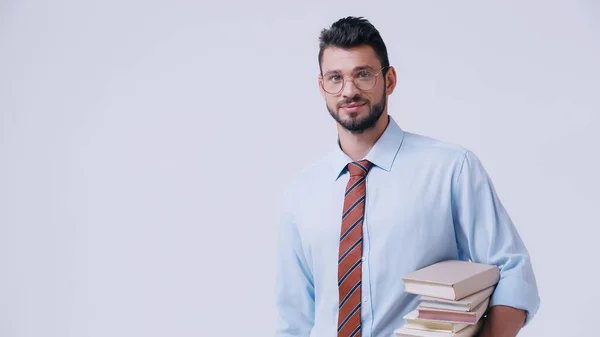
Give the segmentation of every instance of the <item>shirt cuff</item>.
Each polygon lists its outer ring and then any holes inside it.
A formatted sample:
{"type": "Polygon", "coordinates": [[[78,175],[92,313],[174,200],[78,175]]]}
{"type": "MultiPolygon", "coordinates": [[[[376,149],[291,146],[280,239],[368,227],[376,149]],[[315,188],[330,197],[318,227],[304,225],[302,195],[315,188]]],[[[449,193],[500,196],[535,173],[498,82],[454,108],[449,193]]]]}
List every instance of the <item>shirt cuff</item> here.
{"type": "Polygon", "coordinates": [[[526,311],[526,319],[524,326],[528,324],[537,312],[539,308],[540,302],[538,292],[536,287],[516,277],[510,276],[500,280],[497,285],[491,297],[489,306],[502,305],[524,310],[526,311]]]}

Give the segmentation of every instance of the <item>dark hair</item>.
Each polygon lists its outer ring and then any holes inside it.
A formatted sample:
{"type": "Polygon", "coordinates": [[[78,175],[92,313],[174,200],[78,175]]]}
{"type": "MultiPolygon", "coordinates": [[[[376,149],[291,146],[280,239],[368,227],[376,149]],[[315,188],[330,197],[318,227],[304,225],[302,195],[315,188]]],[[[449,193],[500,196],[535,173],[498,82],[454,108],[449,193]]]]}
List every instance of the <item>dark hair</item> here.
{"type": "Polygon", "coordinates": [[[319,68],[322,73],[322,59],[324,51],[327,47],[336,47],[346,49],[357,47],[363,45],[367,45],[372,47],[382,66],[386,67],[383,72],[384,76],[387,73],[389,62],[386,46],[378,30],[367,20],[362,17],[354,17],[350,16],[338,20],[332,24],[330,28],[322,30],[319,38],[320,44],[320,48],[318,58],[319,68]]]}

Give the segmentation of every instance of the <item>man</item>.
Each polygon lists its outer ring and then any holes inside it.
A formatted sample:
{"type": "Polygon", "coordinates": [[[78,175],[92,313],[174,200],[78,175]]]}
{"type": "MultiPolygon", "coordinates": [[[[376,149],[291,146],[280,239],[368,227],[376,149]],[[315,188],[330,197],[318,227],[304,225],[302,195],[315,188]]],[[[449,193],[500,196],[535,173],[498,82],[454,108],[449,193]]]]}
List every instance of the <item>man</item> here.
{"type": "Polygon", "coordinates": [[[403,316],[418,305],[418,296],[405,293],[401,277],[413,271],[442,260],[458,259],[497,265],[501,271],[501,278],[494,291],[481,336],[486,337],[516,336],[519,330],[532,319],[539,306],[539,298],[528,252],[509,216],[503,207],[485,170],[478,158],[467,149],[402,130],[388,113],[387,97],[393,93],[397,81],[396,72],[389,64],[386,47],[378,31],[366,19],[350,17],[339,20],[321,32],[319,59],[320,70],[319,85],[328,110],[337,123],[338,140],[329,155],[302,170],[287,188],[279,236],[277,286],[277,337],[391,337],[404,322],[403,316]]]}

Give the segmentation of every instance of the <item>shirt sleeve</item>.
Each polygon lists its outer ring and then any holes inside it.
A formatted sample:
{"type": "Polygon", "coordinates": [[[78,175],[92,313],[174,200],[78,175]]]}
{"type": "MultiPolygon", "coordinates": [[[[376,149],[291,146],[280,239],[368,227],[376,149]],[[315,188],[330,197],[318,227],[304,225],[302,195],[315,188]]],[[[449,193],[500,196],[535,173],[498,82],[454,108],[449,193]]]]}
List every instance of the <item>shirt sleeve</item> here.
{"type": "Polygon", "coordinates": [[[513,222],[499,199],[491,180],[479,159],[472,152],[466,151],[462,164],[453,187],[453,215],[459,253],[463,259],[469,259],[474,262],[497,265],[500,269],[500,279],[490,300],[490,306],[503,305],[525,310],[527,314],[525,325],[529,323],[536,313],[540,305],[540,301],[535,278],[529,253],[513,222]]]}
{"type": "Polygon", "coordinates": [[[278,236],[277,251],[276,298],[277,319],[276,324],[276,337],[309,337],[314,321],[314,287],[313,278],[305,258],[298,229],[294,221],[292,210],[293,203],[292,198],[292,191],[289,186],[284,195],[278,236]]]}

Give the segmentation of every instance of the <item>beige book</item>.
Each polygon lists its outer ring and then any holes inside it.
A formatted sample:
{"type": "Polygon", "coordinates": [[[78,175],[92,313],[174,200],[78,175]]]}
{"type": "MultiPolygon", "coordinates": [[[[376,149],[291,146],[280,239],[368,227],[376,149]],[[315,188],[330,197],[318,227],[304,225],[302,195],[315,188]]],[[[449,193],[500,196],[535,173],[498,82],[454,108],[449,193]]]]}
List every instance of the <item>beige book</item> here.
{"type": "Polygon", "coordinates": [[[483,326],[482,321],[481,321],[474,325],[471,325],[455,333],[451,332],[441,332],[421,330],[408,328],[404,326],[394,331],[396,337],[472,337],[477,335],[483,326]]]}
{"type": "Polygon", "coordinates": [[[474,294],[468,296],[460,300],[456,301],[439,298],[428,296],[421,296],[420,301],[420,306],[426,308],[440,309],[458,311],[462,311],[469,312],[471,311],[485,300],[490,297],[495,289],[495,284],[478,292],[474,294]]]}
{"type": "Polygon", "coordinates": [[[447,310],[424,308],[420,306],[417,307],[418,315],[417,317],[420,319],[443,322],[450,323],[457,323],[474,324],[478,322],[485,313],[489,305],[489,298],[480,304],[471,312],[463,312],[447,310]]]}
{"type": "Polygon", "coordinates": [[[459,300],[498,283],[500,276],[500,271],[498,266],[457,260],[445,260],[425,267],[408,274],[401,279],[405,282],[405,292],[421,295],[453,300],[459,300]]]}
{"type": "Polygon", "coordinates": [[[430,331],[439,332],[449,332],[456,333],[469,326],[469,324],[461,323],[456,323],[442,322],[427,320],[422,319],[418,318],[418,310],[414,310],[404,316],[405,322],[404,327],[413,329],[430,331]]]}

